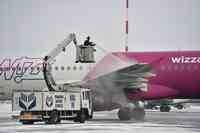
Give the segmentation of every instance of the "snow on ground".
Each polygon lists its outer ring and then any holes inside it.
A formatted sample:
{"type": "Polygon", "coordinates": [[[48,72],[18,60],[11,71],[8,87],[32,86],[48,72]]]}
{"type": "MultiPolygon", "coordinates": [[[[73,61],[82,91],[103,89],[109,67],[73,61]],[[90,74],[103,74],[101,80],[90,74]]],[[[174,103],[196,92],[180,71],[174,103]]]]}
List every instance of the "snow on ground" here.
{"type": "MultiPolygon", "coordinates": [[[[188,128],[180,125],[174,125],[174,126],[162,124],[154,124],[146,122],[142,123],[125,123],[127,122],[117,123],[114,122],[108,123],[91,121],[87,122],[84,124],[75,124],[71,122],[66,121],[66,122],[62,124],[52,125],[45,125],[41,123],[34,125],[22,125],[19,123],[12,122],[10,123],[5,123],[5,125],[1,125],[0,128],[0,132],[5,133],[16,133],[14,132],[27,133],[31,132],[40,133],[44,133],[48,132],[55,133],[63,133],[67,132],[76,133],[82,132],[80,133],[95,133],[99,132],[116,133],[123,133],[121,132],[132,133],[134,132],[141,133],[188,133],[192,131],[188,128]]],[[[200,131],[193,131],[194,133],[200,131]]]]}
{"type": "Polygon", "coordinates": [[[181,111],[174,109],[169,113],[162,113],[158,111],[147,111],[147,116],[146,120],[141,122],[137,122],[133,120],[129,121],[119,121],[116,114],[118,110],[99,112],[95,113],[94,119],[83,124],[75,123],[71,121],[64,121],[60,124],[54,125],[46,125],[42,122],[31,125],[23,125],[16,121],[11,119],[11,115],[13,114],[11,110],[11,103],[1,103],[0,106],[1,107],[0,112],[0,133],[13,133],[17,132],[24,133],[47,133],[45,132],[52,133],[64,133],[68,132],[73,133],[122,133],[177,133],[195,133],[200,132],[200,120],[199,116],[200,112],[200,107],[193,106],[185,109],[181,111]]]}

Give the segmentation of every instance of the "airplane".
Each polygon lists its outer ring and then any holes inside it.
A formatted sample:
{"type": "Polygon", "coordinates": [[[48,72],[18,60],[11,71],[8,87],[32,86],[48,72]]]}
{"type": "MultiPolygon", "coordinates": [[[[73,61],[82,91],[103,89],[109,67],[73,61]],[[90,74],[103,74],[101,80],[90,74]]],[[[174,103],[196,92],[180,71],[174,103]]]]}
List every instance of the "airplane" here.
{"type": "Polygon", "coordinates": [[[181,110],[185,108],[186,108],[186,103],[192,103],[191,100],[192,99],[162,99],[160,100],[153,100],[146,102],[145,107],[145,109],[150,109],[155,110],[153,109],[157,110],[160,109],[160,112],[170,112],[171,108],[172,107],[177,108],[175,109],[181,110]]]}
{"type": "Polygon", "coordinates": [[[171,107],[178,109],[178,110],[182,110],[187,108],[191,106],[192,105],[196,105],[194,104],[198,105],[200,102],[200,100],[198,99],[162,99],[158,100],[149,100],[145,102],[145,109],[149,109],[156,110],[160,109],[160,112],[171,112],[169,111],[173,108],[171,107]]]}
{"type": "MultiPolygon", "coordinates": [[[[100,61],[92,71],[87,75],[86,79],[94,82],[93,78],[96,82],[95,86],[100,90],[104,90],[105,92],[104,98],[99,98],[104,100],[104,109],[112,110],[114,107],[119,108],[118,116],[122,120],[126,120],[132,117],[136,119],[143,119],[145,114],[141,100],[142,101],[149,100],[153,100],[167,98],[173,99],[178,98],[182,99],[183,98],[192,99],[200,97],[199,80],[200,68],[200,51],[171,51],[167,52],[116,52],[106,56],[100,61]],[[119,61],[111,59],[113,55],[127,62],[136,62],[136,64],[128,66],[118,70],[114,69],[119,67],[119,61]],[[109,71],[110,68],[110,71],[117,70],[113,72],[97,77],[96,75],[105,71],[109,71]],[[138,82],[137,87],[134,82],[138,82]],[[107,95],[108,94],[113,94],[113,96],[107,95]],[[119,107],[116,103],[120,103],[119,107]],[[123,101],[126,99],[127,103],[123,101]]],[[[102,108],[100,105],[97,109],[101,110],[102,108]]]]}
{"type": "MultiPolygon", "coordinates": [[[[154,100],[166,98],[172,99],[176,98],[183,99],[196,99],[200,98],[200,84],[199,80],[200,68],[200,51],[167,51],[165,52],[115,52],[108,54],[93,66],[89,65],[71,64],[72,66],[62,63],[62,65],[56,64],[53,65],[52,69],[56,80],[65,82],[67,81],[76,84],[80,84],[91,89],[93,94],[94,111],[101,111],[117,109],[119,108],[118,114],[119,120],[129,120],[133,118],[137,120],[141,120],[145,118],[144,101],[149,100],[154,100]]],[[[8,58],[0,60],[0,96],[6,99],[10,99],[12,95],[12,91],[18,89],[43,90],[46,86],[42,74],[41,58],[19,57],[14,59],[8,58]]]]}

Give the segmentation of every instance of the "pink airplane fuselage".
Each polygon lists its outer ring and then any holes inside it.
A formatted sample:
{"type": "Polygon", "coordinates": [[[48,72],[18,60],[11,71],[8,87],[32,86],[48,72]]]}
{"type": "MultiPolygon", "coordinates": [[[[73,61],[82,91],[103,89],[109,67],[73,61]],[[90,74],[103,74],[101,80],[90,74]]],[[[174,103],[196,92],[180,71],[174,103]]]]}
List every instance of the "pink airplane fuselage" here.
{"type": "MultiPolygon", "coordinates": [[[[175,51],[173,52],[116,52],[112,54],[120,58],[125,61],[131,61],[141,63],[146,63],[151,65],[152,71],[156,76],[150,78],[148,82],[148,90],[145,92],[138,91],[138,92],[133,91],[128,93],[128,98],[131,100],[150,100],[166,98],[200,98],[200,51],[175,51]]],[[[101,71],[107,71],[110,67],[113,61],[109,55],[106,55],[97,65],[94,69],[92,73],[97,73],[101,71]]]]}
{"type": "Polygon", "coordinates": [[[178,52],[140,52],[142,53],[136,52],[132,52],[124,53],[128,59],[132,59],[136,60],[140,63],[147,63],[151,65],[152,67],[152,72],[156,74],[156,76],[151,78],[148,83],[148,91],[146,92],[140,92],[131,94],[130,92],[129,95],[128,95],[130,99],[140,99],[147,100],[165,98],[200,98],[200,51],[182,51],[178,52]]]}

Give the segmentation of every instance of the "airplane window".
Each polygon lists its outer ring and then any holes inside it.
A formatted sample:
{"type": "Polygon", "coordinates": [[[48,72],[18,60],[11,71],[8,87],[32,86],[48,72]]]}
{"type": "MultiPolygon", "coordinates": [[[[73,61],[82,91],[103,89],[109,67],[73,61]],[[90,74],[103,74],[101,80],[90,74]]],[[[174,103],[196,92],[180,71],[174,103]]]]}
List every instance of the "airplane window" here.
{"type": "Polygon", "coordinates": [[[58,67],[56,65],[55,70],[58,71],[58,67]]]}
{"type": "Polygon", "coordinates": [[[65,67],[64,69],[64,66],[61,66],[61,70],[64,71],[65,67]]]}
{"type": "Polygon", "coordinates": [[[67,68],[67,70],[70,70],[71,69],[69,65],[67,68]]]}
{"type": "MultiPolygon", "coordinates": [[[[15,67],[13,67],[12,70],[15,71],[15,67]]],[[[1,71],[2,71],[1,67],[0,70],[1,71]]]]}
{"type": "Polygon", "coordinates": [[[75,71],[77,69],[75,65],[73,68],[75,71]]]}
{"type": "Polygon", "coordinates": [[[34,67],[31,67],[32,72],[34,69],[34,67]]]}
{"type": "Polygon", "coordinates": [[[18,67],[18,70],[21,71],[21,67],[18,67]]]}

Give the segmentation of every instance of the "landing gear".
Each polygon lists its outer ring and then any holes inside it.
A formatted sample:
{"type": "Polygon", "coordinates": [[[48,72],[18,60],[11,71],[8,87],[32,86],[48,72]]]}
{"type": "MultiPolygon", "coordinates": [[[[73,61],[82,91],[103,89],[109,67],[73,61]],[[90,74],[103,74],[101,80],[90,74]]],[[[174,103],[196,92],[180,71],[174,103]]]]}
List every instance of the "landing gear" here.
{"type": "Polygon", "coordinates": [[[145,117],[145,113],[144,109],[140,108],[137,108],[132,111],[133,117],[134,119],[140,121],[140,120],[144,120],[145,117]]]}
{"type": "Polygon", "coordinates": [[[125,108],[120,108],[118,112],[118,116],[120,120],[130,120],[131,118],[131,112],[129,108],[127,107],[123,107],[125,108]]]}
{"type": "Polygon", "coordinates": [[[170,112],[171,108],[170,106],[166,105],[161,105],[160,108],[160,112],[170,112]]]}
{"type": "Polygon", "coordinates": [[[118,112],[118,116],[120,120],[129,120],[133,118],[133,119],[138,120],[144,120],[145,116],[145,112],[143,108],[139,108],[131,109],[127,107],[123,107],[125,108],[120,108],[118,112]]]}
{"type": "Polygon", "coordinates": [[[177,104],[179,105],[176,105],[176,108],[180,110],[181,110],[185,107],[181,104],[177,104]]]}

